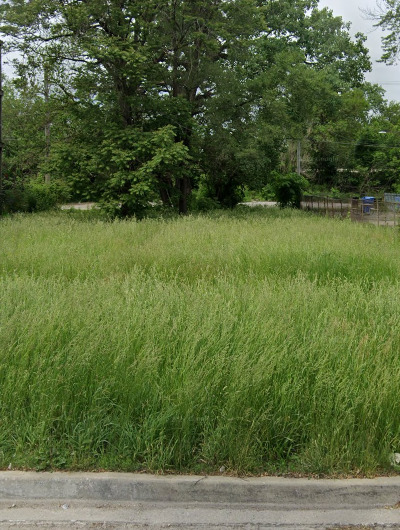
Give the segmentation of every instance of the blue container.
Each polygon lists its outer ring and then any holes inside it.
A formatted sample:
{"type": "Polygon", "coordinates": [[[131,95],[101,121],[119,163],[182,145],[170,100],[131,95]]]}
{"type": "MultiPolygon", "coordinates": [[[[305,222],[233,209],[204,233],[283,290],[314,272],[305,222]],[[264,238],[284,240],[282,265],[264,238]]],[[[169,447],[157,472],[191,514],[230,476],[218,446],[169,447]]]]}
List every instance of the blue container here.
{"type": "Polygon", "coordinates": [[[374,205],[375,197],[370,196],[366,196],[361,198],[363,205],[363,213],[366,214],[370,214],[372,209],[374,205]]]}

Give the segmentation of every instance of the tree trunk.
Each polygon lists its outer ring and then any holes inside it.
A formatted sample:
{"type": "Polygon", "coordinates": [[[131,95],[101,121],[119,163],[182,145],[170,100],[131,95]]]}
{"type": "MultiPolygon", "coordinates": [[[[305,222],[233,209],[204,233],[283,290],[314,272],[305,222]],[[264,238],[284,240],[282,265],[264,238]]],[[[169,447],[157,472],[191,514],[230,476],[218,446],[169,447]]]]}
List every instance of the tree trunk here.
{"type": "MultiPolygon", "coordinates": [[[[49,97],[50,93],[49,78],[48,66],[46,64],[44,71],[44,93],[46,110],[45,133],[45,155],[46,161],[48,161],[50,152],[50,137],[51,119],[49,107],[49,97]]],[[[50,174],[46,173],[44,177],[46,184],[50,184],[50,174]]]]}
{"type": "Polygon", "coordinates": [[[183,215],[187,214],[188,208],[188,198],[191,190],[190,189],[190,181],[188,177],[183,177],[178,180],[179,190],[179,214],[183,215]]]}
{"type": "Polygon", "coordinates": [[[159,180],[159,189],[160,197],[162,201],[163,205],[168,207],[173,206],[173,205],[170,192],[172,191],[173,187],[173,182],[172,177],[168,176],[166,177],[161,177],[159,180]]]}

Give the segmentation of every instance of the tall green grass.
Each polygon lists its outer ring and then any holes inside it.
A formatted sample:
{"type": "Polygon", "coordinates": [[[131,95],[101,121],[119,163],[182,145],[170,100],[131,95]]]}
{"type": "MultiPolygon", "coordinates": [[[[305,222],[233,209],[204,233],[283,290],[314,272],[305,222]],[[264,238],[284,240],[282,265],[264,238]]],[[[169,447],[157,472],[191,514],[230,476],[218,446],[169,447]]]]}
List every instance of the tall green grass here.
{"type": "Polygon", "coordinates": [[[0,467],[48,468],[140,470],[217,471],[222,466],[237,472],[372,473],[390,468],[389,455],[400,450],[400,264],[397,231],[276,210],[240,210],[236,213],[168,220],[106,222],[59,214],[11,217],[0,221],[0,467]]]}

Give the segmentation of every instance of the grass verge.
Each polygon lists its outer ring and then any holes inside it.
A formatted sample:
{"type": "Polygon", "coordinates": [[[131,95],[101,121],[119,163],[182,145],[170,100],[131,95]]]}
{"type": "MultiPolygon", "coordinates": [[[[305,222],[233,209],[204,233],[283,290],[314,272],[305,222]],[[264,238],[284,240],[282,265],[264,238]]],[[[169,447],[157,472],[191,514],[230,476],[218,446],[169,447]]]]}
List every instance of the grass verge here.
{"type": "Polygon", "coordinates": [[[112,222],[65,214],[5,217],[0,223],[0,347],[0,467],[91,469],[211,472],[225,466],[227,470],[242,473],[286,472],[317,473],[373,473],[390,468],[389,454],[400,451],[400,350],[399,243],[396,231],[287,211],[239,209],[235,214],[219,214],[182,219],[112,222]]]}

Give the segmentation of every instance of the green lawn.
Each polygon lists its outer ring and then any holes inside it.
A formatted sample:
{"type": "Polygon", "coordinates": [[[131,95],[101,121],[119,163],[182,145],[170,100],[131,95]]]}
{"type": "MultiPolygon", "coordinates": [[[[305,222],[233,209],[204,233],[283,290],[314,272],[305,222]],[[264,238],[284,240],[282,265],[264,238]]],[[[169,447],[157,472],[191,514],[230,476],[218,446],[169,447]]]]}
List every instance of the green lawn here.
{"type": "Polygon", "coordinates": [[[167,220],[108,222],[72,213],[18,216],[0,219],[0,467],[46,468],[216,472],[223,465],[232,472],[375,473],[390,470],[389,455],[400,450],[400,235],[397,230],[356,224],[287,211],[242,209],[234,213],[167,220]]]}

